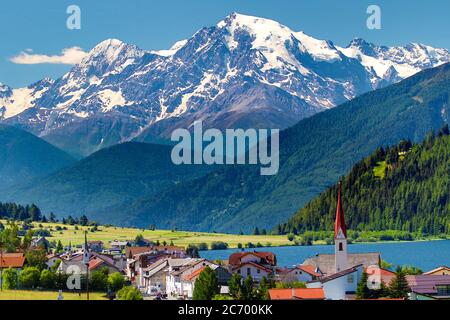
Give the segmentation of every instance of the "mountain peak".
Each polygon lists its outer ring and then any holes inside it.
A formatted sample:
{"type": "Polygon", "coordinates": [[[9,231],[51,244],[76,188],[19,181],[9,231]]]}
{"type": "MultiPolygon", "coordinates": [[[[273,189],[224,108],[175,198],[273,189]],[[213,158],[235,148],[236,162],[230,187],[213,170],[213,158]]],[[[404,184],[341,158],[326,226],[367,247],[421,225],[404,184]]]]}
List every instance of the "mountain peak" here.
{"type": "Polygon", "coordinates": [[[80,63],[53,84],[1,93],[0,118],[16,122],[34,132],[58,139],[61,131],[67,133],[60,145],[75,153],[84,155],[119,141],[126,141],[137,137],[141,140],[168,137],[172,128],[192,125],[191,120],[204,119],[207,126],[229,127],[236,125],[261,126],[284,128],[319,111],[334,107],[361,94],[408,77],[424,69],[450,60],[450,54],[443,50],[396,47],[391,48],[373,45],[361,39],[355,39],[351,48],[336,47],[331,41],[317,39],[302,32],[297,32],[273,20],[233,12],[217,25],[202,28],[190,38],[176,43],[169,50],[147,51],[117,39],[104,40],[91,50],[80,63]],[[99,128],[97,120],[105,124],[93,140],[87,128],[99,128]],[[365,55],[357,46],[373,50],[375,54],[365,55]],[[258,109],[257,118],[249,117],[248,111],[258,109]],[[78,131],[76,135],[71,130],[76,127],[78,131]],[[16,116],[31,108],[27,113],[16,116]]]}
{"type": "Polygon", "coordinates": [[[123,70],[129,65],[133,63],[147,52],[132,44],[128,44],[117,39],[108,39],[101,42],[90,51],[81,62],[80,67],[87,76],[94,76],[99,77],[109,73],[110,72],[115,72],[117,73],[123,70]]]}
{"type": "Polygon", "coordinates": [[[139,49],[137,46],[129,44],[117,39],[108,39],[101,42],[92,49],[89,53],[84,59],[83,62],[86,63],[93,59],[101,58],[105,59],[107,63],[111,63],[119,58],[136,57],[143,55],[143,50],[139,49]]]}
{"type": "Polygon", "coordinates": [[[360,52],[364,54],[372,57],[376,55],[377,46],[376,45],[361,38],[354,38],[346,48],[354,48],[359,49],[360,52]]]}
{"type": "Polygon", "coordinates": [[[369,42],[362,38],[357,37],[353,39],[347,47],[357,47],[371,45],[369,46],[374,46],[374,44],[369,42]]]}
{"type": "Polygon", "coordinates": [[[118,47],[123,45],[127,45],[124,42],[118,39],[112,38],[111,38],[103,41],[96,45],[93,50],[97,49],[98,50],[99,50],[111,47],[118,47]]]}
{"type": "Polygon", "coordinates": [[[217,24],[217,27],[222,28],[226,28],[232,32],[237,29],[241,29],[243,28],[252,33],[262,35],[262,34],[270,36],[271,35],[283,33],[287,34],[294,33],[291,29],[283,25],[276,21],[271,19],[247,15],[242,14],[235,12],[233,12],[223,20],[217,24]]]}

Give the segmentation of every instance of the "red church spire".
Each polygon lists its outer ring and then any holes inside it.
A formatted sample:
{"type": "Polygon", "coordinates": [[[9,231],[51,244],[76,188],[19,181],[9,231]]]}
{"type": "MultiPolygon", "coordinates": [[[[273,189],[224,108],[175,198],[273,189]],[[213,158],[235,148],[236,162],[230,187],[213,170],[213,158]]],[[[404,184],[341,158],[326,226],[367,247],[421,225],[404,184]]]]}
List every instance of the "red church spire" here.
{"type": "Polygon", "coordinates": [[[340,236],[340,232],[341,230],[343,236],[347,239],[347,227],[345,221],[344,211],[342,205],[342,182],[339,182],[339,186],[337,202],[336,218],[335,227],[335,238],[336,240],[340,236]]]}

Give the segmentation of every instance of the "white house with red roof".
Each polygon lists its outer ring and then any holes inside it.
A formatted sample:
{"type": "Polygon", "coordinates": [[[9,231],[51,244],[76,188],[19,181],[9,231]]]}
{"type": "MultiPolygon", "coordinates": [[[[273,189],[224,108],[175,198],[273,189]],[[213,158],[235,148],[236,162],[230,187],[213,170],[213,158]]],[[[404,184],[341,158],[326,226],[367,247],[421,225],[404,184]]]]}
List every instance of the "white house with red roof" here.
{"type": "Polygon", "coordinates": [[[321,288],[324,290],[325,298],[328,300],[347,300],[351,296],[355,294],[357,289],[358,283],[361,278],[362,274],[364,270],[363,265],[358,265],[360,266],[355,266],[346,270],[341,271],[330,276],[324,277],[318,280],[307,283],[307,288],[321,288]]]}
{"type": "Polygon", "coordinates": [[[313,266],[309,265],[299,265],[292,268],[277,268],[276,280],[285,283],[291,283],[296,281],[301,282],[308,282],[319,279],[323,276],[319,269],[313,266]]]}
{"type": "Polygon", "coordinates": [[[187,298],[189,291],[193,289],[185,287],[184,278],[188,275],[194,272],[207,266],[213,266],[214,264],[206,259],[196,258],[174,259],[168,259],[168,264],[166,276],[166,288],[167,294],[173,297],[182,297],[187,298]]]}
{"type": "MultiPolygon", "coordinates": [[[[206,266],[201,267],[195,270],[190,273],[185,274],[181,279],[184,292],[184,294],[188,299],[192,299],[195,286],[195,284],[201,273],[205,270],[206,266]]],[[[217,277],[218,283],[221,286],[227,286],[230,279],[231,279],[231,275],[226,269],[219,265],[213,264],[209,264],[209,266],[215,273],[217,277]]]]}
{"type": "Polygon", "coordinates": [[[70,258],[62,259],[60,264],[58,268],[58,271],[65,273],[76,268],[84,275],[87,271],[86,266],[88,266],[90,272],[106,267],[110,273],[123,272],[123,264],[106,255],[99,254],[94,252],[95,253],[89,253],[89,255],[81,254],[71,256],[70,258]]]}
{"type": "Polygon", "coordinates": [[[265,277],[268,278],[275,274],[277,262],[276,256],[271,252],[258,252],[254,251],[252,252],[240,252],[232,254],[229,259],[229,265],[231,273],[238,273],[244,278],[248,277],[248,276],[252,277],[255,282],[260,282],[264,276],[265,277]]]}

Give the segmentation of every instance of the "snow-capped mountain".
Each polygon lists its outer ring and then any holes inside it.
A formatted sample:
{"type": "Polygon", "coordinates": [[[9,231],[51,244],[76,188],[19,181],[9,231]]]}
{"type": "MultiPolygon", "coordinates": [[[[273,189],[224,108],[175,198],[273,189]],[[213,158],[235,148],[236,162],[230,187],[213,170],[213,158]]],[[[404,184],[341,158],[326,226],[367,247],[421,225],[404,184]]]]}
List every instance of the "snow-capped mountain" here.
{"type": "Polygon", "coordinates": [[[35,102],[42,97],[53,83],[53,80],[46,78],[25,88],[13,89],[5,85],[0,84],[0,119],[5,119],[12,118],[20,114],[26,110],[35,107],[35,102]]]}
{"type": "Polygon", "coordinates": [[[444,49],[436,49],[415,43],[404,47],[381,47],[356,38],[347,48],[337,47],[330,41],[318,40],[301,32],[295,32],[275,21],[233,13],[215,26],[201,29],[189,39],[177,42],[170,50],[147,51],[117,40],[106,40],[98,45],[72,70],[56,81],[46,79],[27,88],[13,90],[5,86],[0,87],[0,117],[2,121],[20,126],[73,153],[85,155],[106,146],[133,139],[148,141],[169,137],[174,128],[188,127],[196,120],[203,120],[206,126],[221,128],[241,127],[285,128],[306,117],[335,106],[366,92],[394,83],[412,75],[423,69],[436,66],[450,60],[450,53],[444,49]]]}
{"type": "Polygon", "coordinates": [[[412,43],[404,47],[393,47],[379,46],[369,43],[362,39],[358,38],[352,41],[348,47],[344,48],[338,48],[342,53],[349,57],[359,60],[371,76],[371,80],[375,87],[394,82],[407,78],[415,74],[424,69],[438,66],[449,61],[449,52],[445,49],[437,49],[420,44],[412,43]]]}

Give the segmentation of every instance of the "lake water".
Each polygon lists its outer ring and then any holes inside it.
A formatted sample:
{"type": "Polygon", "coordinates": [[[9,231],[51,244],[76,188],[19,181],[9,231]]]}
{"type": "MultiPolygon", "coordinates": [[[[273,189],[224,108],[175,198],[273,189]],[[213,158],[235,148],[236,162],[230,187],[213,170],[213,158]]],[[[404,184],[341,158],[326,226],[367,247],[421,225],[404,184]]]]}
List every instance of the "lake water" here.
{"type": "MultiPolygon", "coordinates": [[[[353,244],[349,246],[349,253],[362,253],[377,252],[381,253],[382,259],[394,265],[412,265],[426,271],[445,265],[450,266],[450,239],[443,241],[406,242],[394,243],[353,244]]],[[[246,251],[269,251],[276,254],[278,262],[278,266],[282,267],[300,264],[309,257],[319,254],[327,254],[334,253],[334,246],[312,246],[308,247],[274,247],[268,248],[246,249],[246,251]]],[[[230,250],[210,251],[201,251],[201,257],[211,260],[226,260],[232,253],[240,251],[236,249],[228,249],[230,250]]]]}

